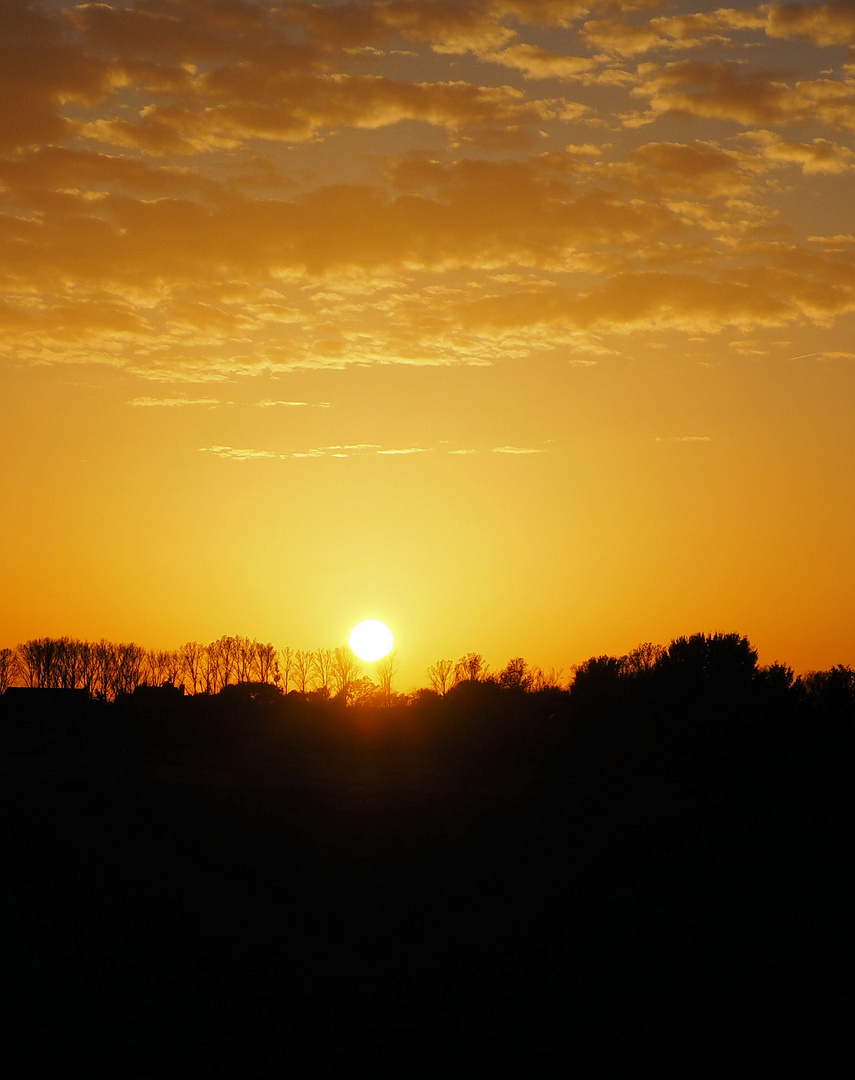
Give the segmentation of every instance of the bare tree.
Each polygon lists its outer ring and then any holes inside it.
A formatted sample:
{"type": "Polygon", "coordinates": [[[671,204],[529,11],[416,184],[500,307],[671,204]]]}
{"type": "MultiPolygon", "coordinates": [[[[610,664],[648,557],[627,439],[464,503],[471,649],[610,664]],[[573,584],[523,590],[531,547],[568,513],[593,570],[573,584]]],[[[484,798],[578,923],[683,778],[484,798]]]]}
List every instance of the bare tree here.
{"type": "Polygon", "coordinates": [[[331,649],[323,649],[319,648],[312,653],[312,673],[315,685],[315,689],[323,691],[329,691],[332,674],[333,653],[331,649]]]}
{"type": "Polygon", "coordinates": [[[356,658],[349,648],[337,647],[332,654],[330,669],[330,680],[335,693],[345,705],[352,696],[354,684],[360,676],[360,665],[356,658]]]}
{"type": "Polygon", "coordinates": [[[46,638],[32,639],[18,646],[17,651],[18,662],[22,677],[26,686],[33,688],[49,687],[53,685],[53,680],[56,656],[53,640],[46,638]]]}
{"type": "Polygon", "coordinates": [[[397,651],[393,650],[384,658],[377,662],[376,670],[379,688],[384,704],[387,708],[391,703],[392,694],[391,687],[393,678],[398,670],[398,656],[397,651]]]}
{"type": "Polygon", "coordinates": [[[142,662],[142,669],[141,674],[144,682],[151,686],[161,686],[168,680],[169,658],[168,652],[164,650],[145,650],[142,662]]]}
{"type": "Polygon", "coordinates": [[[217,641],[218,650],[217,654],[218,664],[219,690],[237,680],[238,643],[236,637],[225,635],[217,641]]]}
{"type": "Polygon", "coordinates": [[[455,682],[470,680],[475,681],[481,681],[487,677],[488,668],[481,654],[471,652],[460,658],[455,666],[454,676],[455,682]]]}
{"type": "Polygon", "coordinates": [[[289,691],[290,680],[294,670],[294,653],[290,646],[286,646],[284,649],[280,650],[278,667],[279,677],[277,681],[281,682],[283,693],[287,694],[289,691]]]}
{"type": "Polygon", "coordinates": [[[307,694],[310,688],[314,669],[313,654],[306,650],[298,650],[294,653],[293,664],[293,671],[296,688],[300,694],[307,694]]]}
{"type": "Polygon", "coordinates": [[[253,681],[254,675],[256,642],[237,634],[234,639],[234,664],[236,681],[240,683],[253,681]]]}
{"type": "Polygon", "coordinates": [[[103,639],[93,646],[92,694],[100,700],[105,701],[111,697],[114,684],[114,676],[113,672],[115,664],[112,644],[103,639]]]}
{"type": "Polygon", "coordinates": [[[211,693],[218,693],[226,686],[237,680],[239,644],[237,638],[225,635],[205,647],[205,674],[206,692],[211,693]]]}
{"type": "Polygon", "coordinates": [[[215,641],[204,646],[201,667],[202,684],[205,693],[210,694],[216,693],[219,688],[219,643],[215,641]]]}
{"type": "Polygon", "coordinates": [[[563,670],[551,666],[547,671],[537,665],[530,669],[531,673],[531,678],[530,689],[535,692],[550,689],[558,689],[562,687],[563,683],[563,670]]]}
{"type": "Polygon", "coordinates": [[[3,693],[14,681],[18,672],[16,654],[14,650],[7,648],[3,648],[0,652],[0,693],[3,693]]]}
{"type": "Polygon", "coordinates": [[[84,689],[88,694],[92,695],[95,664],[94,647],[88,642],[80,640],[77,644],[78,660],[78,682],[79,688],[84,689]]]}
{"type": "Polygon", "coordinates": [[[78,680],[80,664],[79,641],[66,637],[62,637],[54,642],[56,661],[53,685],[65,689],[74,689],[78,687],[78,680]]]}
{"type": "Polygon", "coordinates": [[[198,692],[202,683],[202,670],[204,655],[204,648],[196,642],[187,642],[180,649],[182,680],[186,688],[194,694],[198,692]]]}
{"type": "Polygon", "coordinates": [[[114,684],[112,690],[112,696],[131,693],[143,682],[145,650],[140,646],[132,643],[113,645],[115,659],[114,674],[114,684]]]}
{"type": "Polygon", "coordinates": [[[275,647],[269,643],[254,642],[254,657],[252,669],[252,677],[255,681],[279,685],[281,681],[281,676],[279,664],[279,655],[275,647]]]}
{"type": "Polygon", "coordinates": [[[444,696],[453,684],[455,664],[453,660],[443,659],[438,661],[427,669],[427,673],[432,689],[441,696],[444,696]]]}

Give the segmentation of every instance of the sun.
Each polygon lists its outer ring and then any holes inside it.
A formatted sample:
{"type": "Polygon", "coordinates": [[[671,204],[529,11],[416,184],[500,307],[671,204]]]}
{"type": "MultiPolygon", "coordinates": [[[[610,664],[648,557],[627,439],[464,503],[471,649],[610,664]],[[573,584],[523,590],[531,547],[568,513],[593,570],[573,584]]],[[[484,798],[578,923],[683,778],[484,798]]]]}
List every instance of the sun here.
{"type": "Polygon", "coordinates": [[[369,619],[361,622],[354,627],[349,636],[349,644],[355,655],[365,662],[369,662],[381,659],[387,655],[392,649],[394,642],[393,634],[387,625],[379,620],[369,619]]]}

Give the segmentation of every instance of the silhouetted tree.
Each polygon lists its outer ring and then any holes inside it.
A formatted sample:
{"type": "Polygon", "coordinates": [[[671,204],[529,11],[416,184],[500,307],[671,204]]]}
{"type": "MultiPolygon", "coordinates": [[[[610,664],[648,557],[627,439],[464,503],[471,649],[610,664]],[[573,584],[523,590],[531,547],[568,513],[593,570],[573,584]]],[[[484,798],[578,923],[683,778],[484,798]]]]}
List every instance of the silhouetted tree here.
{"type": "Polygon", "coordinates": [[[353,683],[359,678],[360,666],[356,658],[349,648],[338,647],[333,651],[330,666],[330,683],[335,694],[346,705],[352,694],[353,683]]]}
{"type": "Polygon", "coordinates": [[[795,684],[795,675],[793,669],[788,666],[779,663],[775,663],[764,667],[759,668],[757,674],[761,678],[771,687],[785,691],[792,690],[795,684]]]}
{"type": "Polygon", "coordinates": [[[17,668],[16,655],[14,650],[7,648],[0,649],[0,693],[3,693],[14,681],[17,675],[17,668]]]}
{"type": "Polygon", "coordinates": [[[315,689],[329,691],[332,675],[333,653],[331,649],[319,648],[312,653],[312,673],[315,689]]]}
{"type": "Polygon", "coordinates": [[[384,658],[377,662],[376,671],[383,705],[387,707],[391,704],[392,695],[391,686],[394,675],[397,673],[398,665],[397,652],[393,650],[384,658]]]}
{"type": "Polygon", "coordinates": [[[481,654],[471,652],[466,654],[458,660],[455,666],[454,676],[455,682],[468,681],[481,681],[487,676],[488,668],[481,654]]]}
{"type": "Polygon", "coordinates": [[[183,684],[195,695],[202,687],[202,672],[204,657],[204,648],[196,642],[188,642],[180,648],[182,679],[183,684]]]}
{"type": "Polygon", "coordinates": [[[350,696],[351,702],[355,705],[369,705],[376,704],[379,693],[378,688],[368,675],[364,675],[351,683],[350,696]]]}
{"type": "Polygon", "coordinates": [[[529,689],[534,692],[549,690],[557,690],[563,688],[563,673],[562,669],[558,669],[553,666],[546,670],[538,666],[530,668],[531,680],[529,689]]]}
{"type": "Polygon", "coordinates": [[[237,683],[247,683],[253,680],[255,663],[255,642],[236,634],[234,639],[235,645],[235,677],[237,683]]]}
{"type": "Polygon", "coordinates": [[[51,686],[51,682],[55,659],[53,643],[49,638],[28,640],[17,647],[17,660],[22,679],[27,687],[35,688],[51,686]]]}
{"type": "Polygon", "coordinates": [[[219,689],[238,681],[237,675],[238,653],[238,640],[233,636],[225,635],[217,640],[217,665],[219,689]]]}
{"type": "Polygon", "coordinates": [[[142,665],[142,677],[144,682],[152,686],[161,686],[174,680],[169,676],[175,667],[169,652],[165,650],[145,650],[142,665]]]}
{"type": "Polygon", "coordinates": [[[622,669],[621,659],[608,655],[594,656],[573,668],[573,679],[569,688],[573,703],[610,702],[618,688],[622,669]]]}
{"type": "Polygon", "coordinates": [[[311,689],[311,685],[313,669],[313,654],[306,650],[298,650],[294,653],[293,660],[293,671],[296,688],[298,692],[305,695],[311,689]]]}
{"type": "Polygon", "coordinates": [[[281,684],[284,694],[289,693],[291,678],[293,671],[293,651],[289,645],[278,651],[278,678],[277,682],[281,684]]]}
{"type": "Polygon", "coordinates": [[[254,642],[252,674],[253,680],[258,682],[278,685],[282,679],[279,666],[279,653],[271,643],[254,642]]]}
{"type": "Polygon", "coordinates": [[[709,699],[746,693],[753,681],[757,668],[757,653],[746,637],[733,633],[726,634],[716,633],[711,635],[699,634],[673,639],[654,665],[666,678],[670,689],[680,695],[703,696],[709,699]]]}
{"type": "Polygon", "coordinates": [[[621,659],[621,667],[622,673],[631,676],[640,676],[652,671],[660,661],[665,651],[664,647],[649,642],[645,642],[638,645],[621,659]]]}
{"type": "Polygon", "coordinates": [[[439,696],[444,696],[453,684],[454,678],[454,671],[455,665],[453,660],[443,659],[438,661],[427,669],[427,674],[432,688],[439,696]]]}
{"type": "Polygon", "coordinates": [[[528,690],[531,684],[532,678],[528,663],[521,657],[510,659],[503,670],[497,675],[497,681],[503,688],[511,690],[528,690]]]}
{"type": "Polygon", "coordinates": [[[130,694],[143,682],[144,676],[143,665],[145,650],[140,646],[132,642],[115,646],[114,685],[112,693],[113,699],[119,694],[130,694]]]}
{"type": "Polygon", "coordinates": [[[837,720],[855,720],[855,670],[843,665],[836,665],[827,671],[811,672],[802,678],[808,710],[812,713],[820,714],[827,718],[837,720]]]}

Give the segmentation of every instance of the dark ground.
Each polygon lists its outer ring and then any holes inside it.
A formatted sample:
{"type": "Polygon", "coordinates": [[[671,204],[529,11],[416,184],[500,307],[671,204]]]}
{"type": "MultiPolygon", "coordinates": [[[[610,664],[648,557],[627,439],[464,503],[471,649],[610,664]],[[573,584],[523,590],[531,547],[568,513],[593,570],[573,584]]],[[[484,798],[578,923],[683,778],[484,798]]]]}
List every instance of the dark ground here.
{"type": "Polygon", "coordinates": [[[363,764],[350,774],[229,771],[229,767],[139,768],[65,764],[12,755],[0,762],[0,914],[7,1076],[348,1076],[361,1073],[401,1077],[769,1075],[796,1067],[815,1078],[843,1074],[835,1049],[848,1035],[852,1012],[852,802],[839,792],[793,800],[723,802],[686,792],[587,791],[554,781],[514,786],[433,774],[407,780],[363,764]]]}

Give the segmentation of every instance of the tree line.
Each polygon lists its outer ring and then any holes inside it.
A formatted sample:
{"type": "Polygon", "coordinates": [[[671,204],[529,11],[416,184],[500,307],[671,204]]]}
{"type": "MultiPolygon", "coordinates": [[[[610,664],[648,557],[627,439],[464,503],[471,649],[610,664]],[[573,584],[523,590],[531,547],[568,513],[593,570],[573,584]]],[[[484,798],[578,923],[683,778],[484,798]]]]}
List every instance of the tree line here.
{"type": "Polygon", "coordinates": [[[392,685],[399,663],[394,652],[374,666],[375,679],[369,677],[349,648],[277,649],[273,644],[237,635],[225,635],[209,643],[188,642],[174,650],[149,650],[135,643],[91,642],[69,637],[31,639],[13,648],[0,648],[0,694],[10,686],[83,690],[96,701],[111,702],[144,686],[173,686],[188,694],[216,695],[231,686],[249,683],[267,684],[286,695],[292,692],[318,700],[338,699],[348,704],[403,704],[436,696],[443,698],[462,684],[478,684],[517,694],[562,693],[580,710],[649,705],[658,698],[703,697],[710,702],[736,697],[771,702],[814,700],[855,702],[855,671],[843,664],[797,677],[790,667],[778,663],[760,667],[757,653],[746,637],[735,633],[697,634],[675,638],[666,646],[643,642],[623,656],[597,655],[571,667],[569,677],[557,668],[545,670],[517,656],[493,672],[480,652],[468,652],[457,660],[440,659],[426,669],[428,684],[408,696],[393,692],[392,685]]]}
{"type": "Polygon", "coordinates": [[[392,681],[399,665],[394,652],[375,666],[376,681],[364,675],[360,664],[348,648],[278,649],[272,644],[237,635],[225,635],[207,644],[191,641],[174,650],[149,650],[135,643],[91,642],[70,637],[30,639],[14,648],[0,649],[0,694],[11,686],[45,689],[84,690],[95,700],[110,702],[143,686],[174,686],[189,694],[218,694],[228,686],[246,683],[261,683],[277,687],[286,694],[292,691],[322,698],[341,697],[348,702],[378,698],[387,705],[392,699],[392,681]]]}

